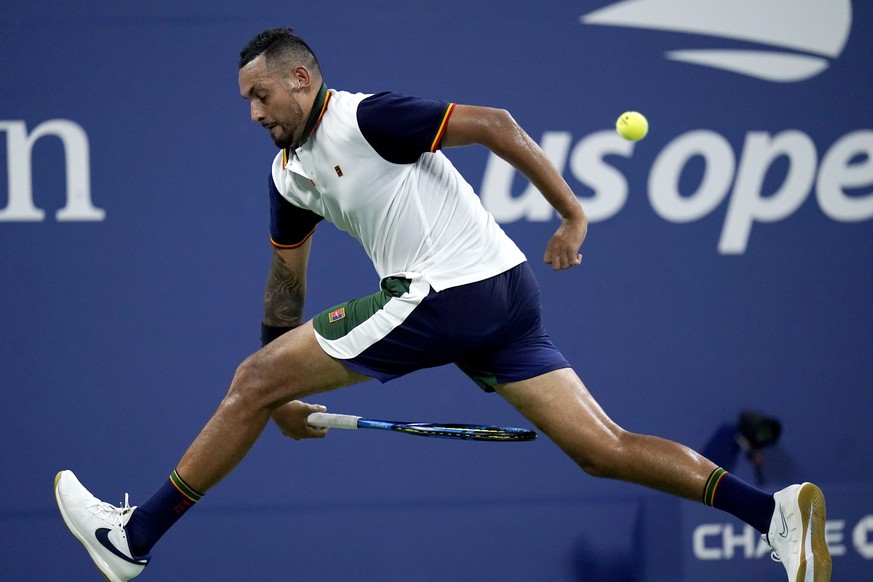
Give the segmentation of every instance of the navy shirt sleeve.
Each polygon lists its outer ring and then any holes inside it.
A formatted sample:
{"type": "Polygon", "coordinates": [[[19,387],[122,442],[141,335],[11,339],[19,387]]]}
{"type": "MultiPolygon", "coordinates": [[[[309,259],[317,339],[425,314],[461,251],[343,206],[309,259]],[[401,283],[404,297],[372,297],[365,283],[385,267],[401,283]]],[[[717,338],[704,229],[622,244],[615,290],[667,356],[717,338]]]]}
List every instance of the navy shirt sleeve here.
{"type": "Polygon", "coordinates": [[[268,180],[269,184],[271,219],[270,226],[271,242],[275,248],[296,248],[305,242],[313,232],[317,224],[323,217],[309,210],[296,206],[281,196],[273,181],[272,174],[268,180]]]}
{"type": "Polygon", "coordinates": [[[395,93],[383,92],[366,97],[358,106],[357,115],[358,124],[364,137],[379,155],[389,162],[401,164],[414,163],[424,152],[433,152],[439,149],[445,128],[455,104],[442,101],[437,101],[405,96],[395,93]]]}

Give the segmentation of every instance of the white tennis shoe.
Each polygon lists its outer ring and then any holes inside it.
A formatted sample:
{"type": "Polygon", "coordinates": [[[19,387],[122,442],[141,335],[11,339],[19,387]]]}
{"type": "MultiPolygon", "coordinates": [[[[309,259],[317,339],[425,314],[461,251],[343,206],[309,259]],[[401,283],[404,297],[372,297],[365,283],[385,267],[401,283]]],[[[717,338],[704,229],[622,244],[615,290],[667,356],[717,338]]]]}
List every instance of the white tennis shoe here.
{"type": "Polygon", "coordinates": [[[132,555],[124,528],[136,507],[129,507],[127,495],[123,506],[117,507],[96,498],[79,482],[72,471],[65,470],[58,473],[54,482],[55,495],[61,515],[70,531],[85,547],[97,567],[106,579],[112,582],[125,582],[139,575],[148,563],[149,558],[136,558],[132,555]]]}
{"type": "Polygon", "coordinates": [[[798,485],[792,485],[774,494],[776,506],[767,535],[763,536],[773,550],[771,556],[776,561],[780,561],[785,568],[790,582],[829,582],[831,574],[831,559],[825,537],[826,508],[823,492],[815,485],[809,482],[798,485]]]}

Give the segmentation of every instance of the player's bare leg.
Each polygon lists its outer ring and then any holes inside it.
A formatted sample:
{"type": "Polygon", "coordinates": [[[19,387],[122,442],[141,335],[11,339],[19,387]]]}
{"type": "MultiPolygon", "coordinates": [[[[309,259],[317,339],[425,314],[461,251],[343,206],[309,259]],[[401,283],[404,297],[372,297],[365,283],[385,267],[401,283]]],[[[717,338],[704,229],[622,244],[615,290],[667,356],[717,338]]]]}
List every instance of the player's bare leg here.
{"type": "Polygon", "coordinates": [[[108,580],[119,581],[136,577],[149,562],[151,548],[169,528],[211,488],[230,472],[248,452],[274,413],[278,413],[277,422],[287,423],[285,412],[290,406],[300,424],[305,426],[306,408],[318,408],[304,403],[288,403],[294,399],[369,379],[365,376],[350,371],[323,351],[316,341],[311,323],[307,323],[275,340],[265,348],[248,358],[238,367],[230,388],[215,413],[191,445],[170,477],[142,506],[114,506],[97,499],[82,485],[71,471],[60,471],[55,480],[55,493],[62,516],[73,534],[86,548],[97,566],[108,580]]]}
{"type": "Polygon", "coordinates": [[[822,491],[811,483],[793,485],[771,495],[745,483],[687,447],[665,439],[627,432],[609,418],[570,368],[558,370],[529,380],[497,386],[497,391],[553,440],[584,470],[592,475],[629,481],[689,499],[699,501],[730,513],[759,530],[773,550],[773,558],[782,562],[790,581],[823,582],[830,580],[831,560],[825,537],[826,508],[822,491]]]}
{"type": "Polygon", "coordinates": [[[584,470],[591,475],[633,482],[688,499],[700,500],[709,477],[716,468],[715,464],[685,446],[662,438],[628,432],[612,421],[595,400],[572,369],[564,368],[524,381],[509,383],[497,387],[497,391],[546,434],[584,470]]]}
{"type": "Polygon", "coordinates": [[[311,321],[285,334],[245,360],[237,369],[229,390],[216,411],[182,457],[177,470],[189,485],[198,491],[205,492],[229,473],[245,456],[266,426],[275,410],[289,401],[370,379],[366,376],[351,371],[338,361],[326,354],[316,341],[311,321]]]}

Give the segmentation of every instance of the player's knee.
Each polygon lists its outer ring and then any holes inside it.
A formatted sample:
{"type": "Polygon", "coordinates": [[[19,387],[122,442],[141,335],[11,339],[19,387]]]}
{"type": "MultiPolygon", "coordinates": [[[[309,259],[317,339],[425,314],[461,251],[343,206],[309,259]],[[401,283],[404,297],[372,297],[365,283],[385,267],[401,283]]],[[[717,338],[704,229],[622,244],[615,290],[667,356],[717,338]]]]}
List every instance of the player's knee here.
{"type": "Polygon", "coordinates": [[[236,370],[226,398],[238,406],[248,409],[260,409],[278,406],[276,394],[280,383],[273,365],[271,365],[270,359],[261,352],[257,352],[240,363],[236,370]]]}
{"type": "Polygon", "coordinates": [[[604,456],[589,455],[582,459],[577,459],[577,463],[582,470],[588,475],[599,478],[609,478],[613,476],[611,463],[608,463],[609,459],[604,456]]]}
{"type": "Polygon", "coordinates": [[[574,456],[575,461],[585,473],[591,476],[601,478],[617,478],[621,475],[627,462],[627,438],[631,435],[622,429],[615,429],[608,438],[601,439],[598,443],[585,446],[583,452],[574,456]]]}

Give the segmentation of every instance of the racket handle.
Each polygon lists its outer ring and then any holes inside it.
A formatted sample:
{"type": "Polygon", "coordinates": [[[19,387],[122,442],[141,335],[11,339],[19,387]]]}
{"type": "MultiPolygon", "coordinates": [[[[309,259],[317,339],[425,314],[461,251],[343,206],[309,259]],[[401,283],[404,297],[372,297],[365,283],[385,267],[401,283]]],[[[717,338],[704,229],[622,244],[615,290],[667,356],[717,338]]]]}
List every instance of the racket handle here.
{"type": "Polygon", "coordinates": [[[358,420],[362,417],[342,414],[322,413],[312,413],[307,418],[307,423],[311,426],[326,428],[351,429],[358,429],[358,420]]]}

